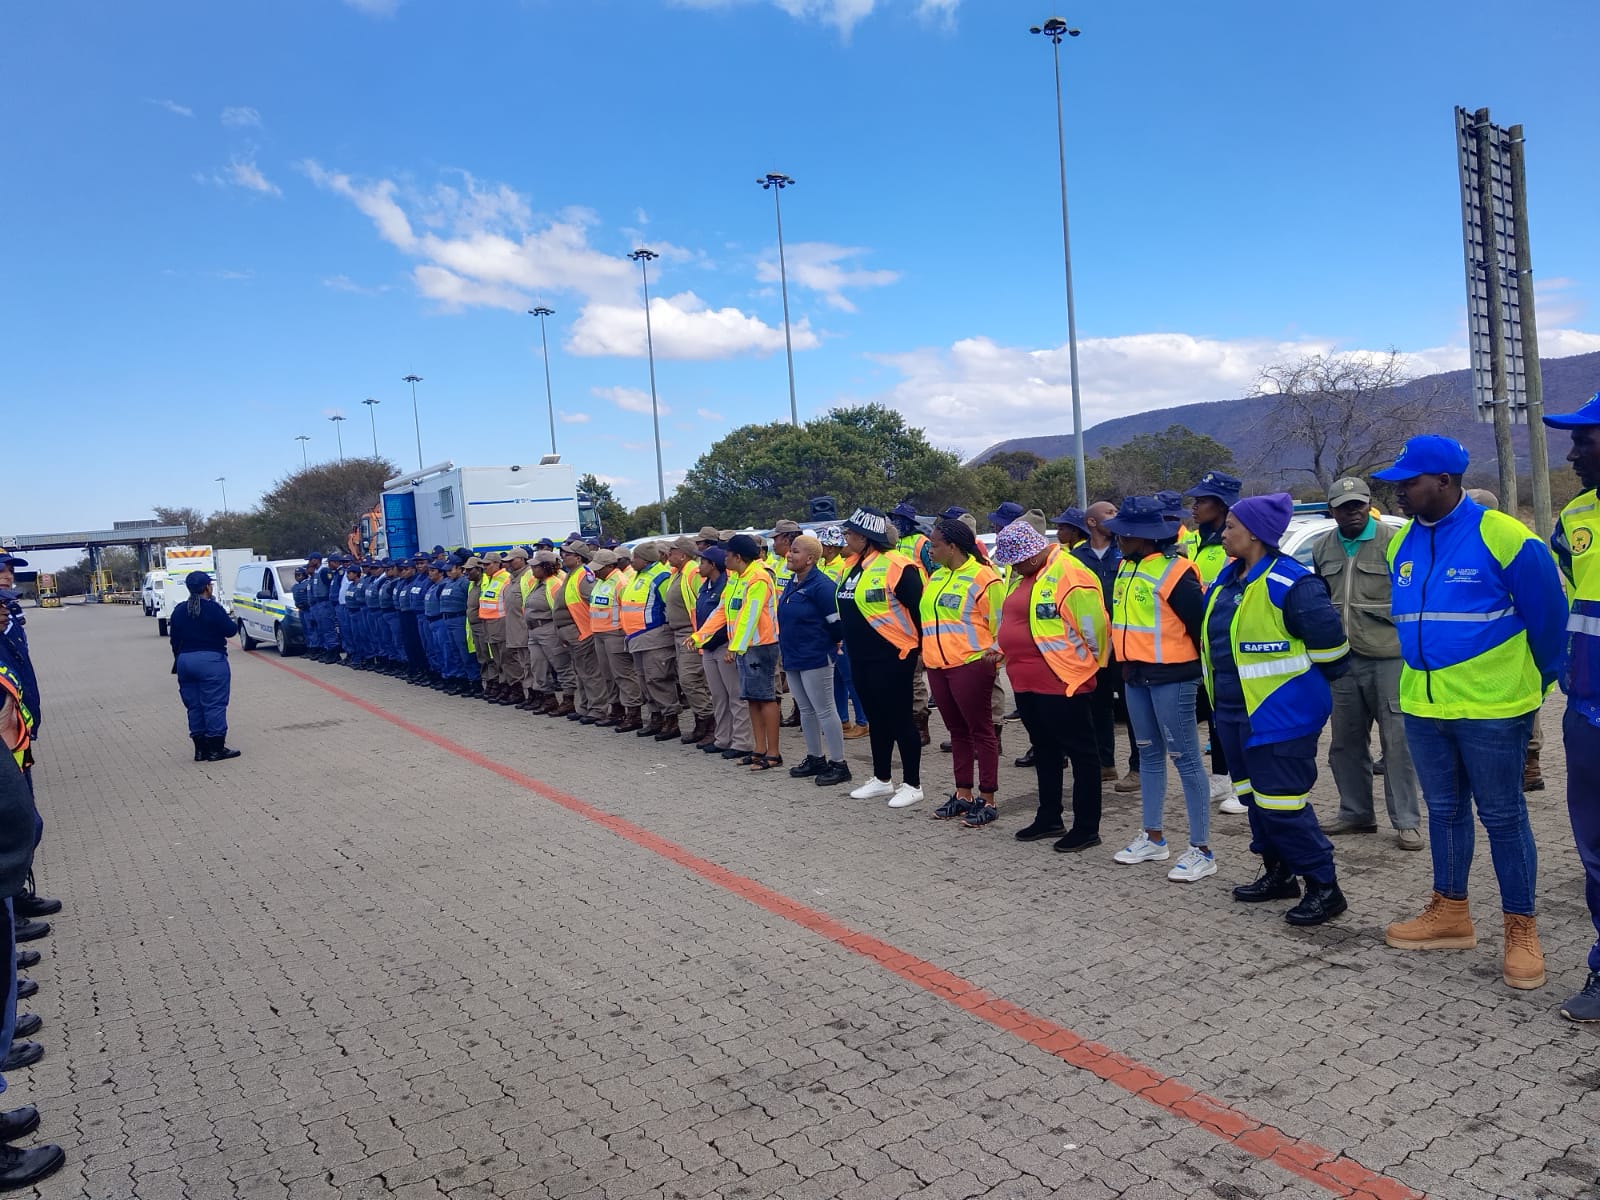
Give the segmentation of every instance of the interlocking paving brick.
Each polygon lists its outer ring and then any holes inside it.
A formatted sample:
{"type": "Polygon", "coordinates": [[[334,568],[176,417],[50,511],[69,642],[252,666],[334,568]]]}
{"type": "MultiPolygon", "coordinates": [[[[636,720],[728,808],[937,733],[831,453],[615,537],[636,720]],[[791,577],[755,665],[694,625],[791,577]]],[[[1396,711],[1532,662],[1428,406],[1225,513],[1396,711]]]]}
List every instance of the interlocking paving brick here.
{"type": "MultiPolygon", "coordinates": [[[[9,1080],[16,1102],[37,1102],[70,1163],[39,1190],[46,1199],[274,1197],[805,1197],[1311,1197],[1330,1191],[1150,1104],[462,756],[306,681],[235,650],[231,738],[243,759],[193,765],[164,645],[138,612],[71,605],[28,620],[47,705],[37,778],[48,831],[37,862],[44,888],[67,901],[37,969],[46,1060],[9,1080]]],[[[1478,949],[1408,955],[1382,946],[1382,926],[1427,896],[1427,854],[1401,854],[1384,835],[1336,840],[1351,914],[1320,931],[1292,931],[1274,906],[1234,906],[1225,888],[1254,876],[1242,820],[1214,817],[1219,876],[1188,888],[1109,858],[1138,823],[1137,800],[1108,793],[1103,849],[1067,857],[1008,837],[1027,817],[1032,775],[1004,766],[998,826],[967,832],[768,774],[755,778],[687,751],[453,699],[333,666],[288,664],[456,745],[599,809],[1264,1121],[1433,1196],[1581,1197],[1595,1194],[1600,1081],[1594,1031],[1562,1025],[1553,1005],[1579,982],[1590,930],[1565,815],[1558,738],[1544,754],[1549,789],[1530,798],[1541,857],[1541,927],[1552,983],[1537,993],[1512,994],[1498,982],[1499,924],[1483,838],[1474,878],[1478,949]]],[[[948,785],[948,760],[926,758],[929,795],[948,785]]],[[[1331,812],[1331,779],[1325,769],[1313,799],[1331,812]]],[[[1559,729],[1559,698],[1546,706],[1545,731],[1559,729]]]]}

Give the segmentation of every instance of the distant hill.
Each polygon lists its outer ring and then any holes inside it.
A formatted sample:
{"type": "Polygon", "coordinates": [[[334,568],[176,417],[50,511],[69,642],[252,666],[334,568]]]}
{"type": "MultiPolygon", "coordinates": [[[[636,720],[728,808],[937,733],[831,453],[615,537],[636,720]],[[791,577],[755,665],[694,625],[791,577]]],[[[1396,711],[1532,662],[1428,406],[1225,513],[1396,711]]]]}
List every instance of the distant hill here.
{"type": "MultiPolygon", "coordinates": [[[[1234,451],[1237,466],[1245,467],[1251,459],[1273,402],[1270,395],[1191,404],[1138,413],[1099,423],[1085,431],[1085,453],[1093,457],[1103,447],[1117,447],[1139,435],[1161,433],[1174,423],[1216,439],[1234,451]]],[[[1471,402],[1470,371],[1462,370],[1417,379],[1402,389],[1424,391],[1439,385],[1442,399],[1437,428],[1459,437],[1477,465],[1494,462],[1493,426],[1477,421],[1471,402]]],[[[1548,412],[1575,410],[1600,388],[1600,352],[1543,360],[1544,403],[1548,412]]],[[[998,452],[1029,451],[1049,460],[1069,456],[1074,451],[1071,432],[1010,439],[993,445],[971,460],[975,466],[998,452]]],[[[1570,442],[1567,434],[1547,430],[1553,469],[1563,461],[1570,442]]],[[[1513,426],[1513,439],[1520,470],[1527,470],[1527,428],[1513,426]]],[[[1265,466],[1268,476],[1281,468],[1297,465],[1293,446],[1283,446],[1281,455],[1265,466]]]]}

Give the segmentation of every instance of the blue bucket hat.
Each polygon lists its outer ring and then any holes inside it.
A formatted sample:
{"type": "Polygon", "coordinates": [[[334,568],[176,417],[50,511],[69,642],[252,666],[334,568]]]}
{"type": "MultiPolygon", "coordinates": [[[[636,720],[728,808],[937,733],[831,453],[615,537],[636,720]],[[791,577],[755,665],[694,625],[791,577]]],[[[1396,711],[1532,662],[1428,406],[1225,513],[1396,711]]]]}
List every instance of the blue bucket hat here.
{"type": "Polygon", "coordinates": [[[1184,513],[1183,495],[1171,490],[1164,490],[1156,493],[1155,497],[1163,506],[1168,515],[1181,521],[1184,513]]]}
{"type": "Polygon", "coordinates": [[[1065,525],[1076,529],[1088,535],[1085,510],[1073,506],[1066,509],[1053,520],[1053,524],[1060,526],[1065,525]]]}
{"type": "Polygon", "coordinates": [[[1018,502],[1004,502],[993,512],[987,515],[991,525],[1004,527],[1024,516],[1026,510],[1018,502]]]}
{"type": "Polygon", "coordinates": [[[1570,429],[1591,426],[1600,426],[1600,392],[1598,392],[1577,410],[1567,414],[1547,415],[1543,416],[1543,423],[1551,428],[1570,429]]]}
{"type": "Polygon", "coordinates": [[[1422,435],[1408,439],[1393,466],[1373,473],[1374,478],[1391,482],[1405,481],[1427,474],[1464,474],[1469,464],[1469,455],[1464,446],[1456,439],[1439,435],[1422,435]]]}
{"type": "Polygon", "coordinates": [[[1210,497],[1215,498],[1230,508],[1239,500],[1243,485],[1240,479],[1220,471],[1207,471],[1197,484],[1181,494],[1189,498],[1210,497]]]}
{"type": "Polygon", "coordinates": [[[1154,496],[1135,496],[1124,498],[1115,517],[1103,523],[1105,529],[1113,535],[1159,541],[1174,536],[1180,523],[1168,510],[1163,501],[1154,496]]]}

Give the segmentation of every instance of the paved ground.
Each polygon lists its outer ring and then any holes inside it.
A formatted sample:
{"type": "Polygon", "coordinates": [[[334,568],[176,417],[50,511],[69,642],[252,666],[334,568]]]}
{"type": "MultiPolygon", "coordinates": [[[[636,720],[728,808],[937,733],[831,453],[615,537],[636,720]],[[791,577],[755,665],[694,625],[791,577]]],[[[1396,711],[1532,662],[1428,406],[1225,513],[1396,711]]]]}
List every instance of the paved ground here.
{"type": "MultiPolygon", "coordinates": [[[[1547,754],[1552,789],[1534,797],[1549,986],[1519,995],[1499,983],[1499,921],[1483,853],[1475,905],[1484,941],[1475,951],[1408,956],[1382,947],[1382,925],[1427,895],[1427,860],[1374,837],[1339,845],[1352,912],[1331,928],[1297,933],[1274,912],[1230,903],[1226,887],[1254,876],[1238,818],[1219,818],[1220,876],[1188,888],[1109,858],[1138,820],[1130,797],[1109,801],[1104,848],[1081,858],[1014,843],[1032,773],[1004,768],[1000,825],[971,833],[861,802],[772,775],[753,780],[691,751],[472,704],[338,668],[234,651],[233,763],[193,765],[165,645],[137,610],[74,608],[28,614],[48,711],[37,779],[48,825],[41,880],[68,903],[36,969],[47,1058],[11,1079],[13,1102],[36,1101],[70,1162],[39,1194],[92,1200],[367,1197],[1029,1197],[1600,1196],[1600,1040],[1553,1010],[1579,983],[1589,928],[1562,811],[1559,754],[1547,754]]],[[[929,790],[947,783],[947,760],[932,757],[929,790]]]]}

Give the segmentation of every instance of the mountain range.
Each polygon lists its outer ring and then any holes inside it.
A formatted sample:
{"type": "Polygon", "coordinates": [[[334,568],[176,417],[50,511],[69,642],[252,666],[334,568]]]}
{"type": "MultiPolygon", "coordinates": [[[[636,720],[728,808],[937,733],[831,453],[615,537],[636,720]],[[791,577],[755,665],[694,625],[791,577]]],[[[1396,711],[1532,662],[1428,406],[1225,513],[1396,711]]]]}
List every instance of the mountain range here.
{"type": "MultiPolygon", "coordinates": [[[[1176,406],[1132,414],[1095,424],[1085,432],[1085,453],[1092,457],[1103,448],[1115,448],[1138,436],[1163,432],[1177,424],[1217,440],[1234,452],[1236,467],[1246,467],[1260,451],[1260,434],[1274,406],[1274,396],[1264,395],[1176,406]]],[[[1439,407],[1436,430],[1457,436],[1467,448],[1475,465],[1494,469],[1493,425],[1477,421],[1471,398],[1470,372],[1464,369],[1415,379],[1396,389],[1396,393],[1438,391],[1439,407]]],[[[1542,361],[1545,411],[1555,413],[1573,411],[1600,390],[1600,351],[1542,361]]],[[[1008,439],[989,447],[970,461],[976,466],[995,454],[1010,451],[1029,451],[1049,461],[1073,454],[1073,437],[1069,432],[1008,439]]],[[[1253,473],[1269,477],[1298,465],[1295,446],[1286,444],[1275,447],[1253,473]]],[[[1571,442],[1563,431],[1546,430],[1553,470],[1563,461],[1571,442]]],[[[1517,424],[1512,433],[1520,473],[1527,470],[1528,428],[1517,424]]]]}

